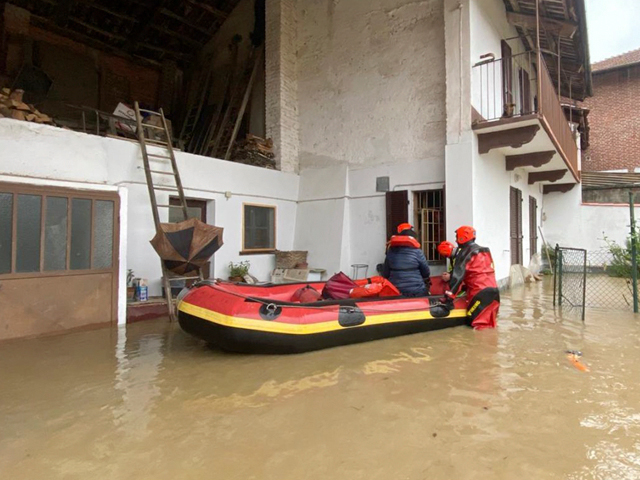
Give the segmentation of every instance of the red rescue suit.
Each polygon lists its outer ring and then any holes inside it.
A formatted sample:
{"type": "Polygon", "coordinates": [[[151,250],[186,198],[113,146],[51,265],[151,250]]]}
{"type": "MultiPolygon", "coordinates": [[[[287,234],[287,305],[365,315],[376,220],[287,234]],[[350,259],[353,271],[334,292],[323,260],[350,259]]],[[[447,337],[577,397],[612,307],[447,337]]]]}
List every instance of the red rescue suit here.
{"type": "Polygon", "coordinates": [[[471,299],[468,308],[470,326],[476,329],[495,328],[497,314],[499,309],[500,297],[495,275],[492,257],[489,249],[478,245],[471,241],[461,246],[454,259],[454,266],[449,283],[451,295],[455,297],[464,284],[467,295],[471,299]]]}

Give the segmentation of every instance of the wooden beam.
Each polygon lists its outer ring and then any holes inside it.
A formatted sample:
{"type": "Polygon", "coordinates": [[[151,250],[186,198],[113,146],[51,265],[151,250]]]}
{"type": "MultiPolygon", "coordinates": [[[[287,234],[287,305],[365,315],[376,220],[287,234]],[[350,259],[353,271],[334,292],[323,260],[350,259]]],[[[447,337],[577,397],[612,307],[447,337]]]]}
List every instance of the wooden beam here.
{"type": "Polygon", "coordinates": [[[577,184],[575,183],[562,183],[564,184],[547,185],[543,185],[543,194],[553,193],[557,192],[558,193],[565,193],[573,189],[577,184]]]}
{"type": "Polygon", "coordinates": [[[127,41],[127,37],[113,33],[107,31],[85,22],[76,18],[70,18],[69,21],[76,24],[83,26],[89,30],[93,31],[110,38],[121,41],[127,41]]]}
{"type": "Polygon", "coordinates": [[[140,42],[139,45],[141,49],[145,49],[159,52],[160,53],[166,54],[174,58],[181,60],[189,60],[193,58],[193,55],[186,54],[175,50],[164,47],[161,47],[150,44],[144,42],[140,42]]]}
{"type": "Polygon", "coordinates": [[[517,168],[526,167],[538,168],[550,162],[553,157],[556,153],[555,151],[546,151],[542,152],[538,152],[525,154],[506,156],[506,171],[512,171],[517,168]]]}
{"type": "Polygon", "coordinates": [[[199,49],[203,47],[204,43],[196,40],[192,38],[176,32],[158,24],[154,24],[149,27],[164,34],[179,39],[185,43],[190,45],[199,49]]]}
{"type": "Polygon", "coordinates": [[[530,172],[528,175],[528,184],[532,185],[537,182],[546,181],[555,182],[563,178],[568,171],[569,170],[564,169],[559,170],[554,170],[538,172],[530,172]]]}
{"type": "Polygon", "coordinates": [[[478,146],[480,154],[485,154],[493,149],[507,147],[518,148],[532,141],[540,129],[540,125],[531,125],[529,126],[488,133],[478,135],[478,146]]]}
{"type": "MultiPolygon", "coordinates": [[[[542,28],[547,31],[565,37],[570,38],[574,35],[578,28],[578,23],[568,20],[560,20],[541,15],[540,20],[542,28]]],[[[536,29],[536,16],[523,13],[511,12],[507,12],[507,19],[509,23],[515,26],[527,29],[536,29]]]]}
{"type": "Polygon", "coordinates": [[[83,34],[74,30],[64,29],[60,29],[53,21],[43,17],[31,14],[31,21],[41,26],[34,26],[35,29],[44,32],[52,32],[57,35],[85,44],[87,47],[111,53],[127,59],[133,59],[144,64],[155,67],[161,66],[158,61],[138,55],[133,55],[121,49],[102,41],[96,39],[89,35],[83,34]]]}
{"type": "Polygon", "coordinates": [[[167,0],[154,0],[152,5],[148,6],[148,14],[138,25],[130,37],[128,43],[128,47],[131,52],[135,51],[138,46],[138,43],[144,40],[145,36],[156,20],[160,10],[167,2],[167,0]]]}
{"type": "Polygon", "coordinates": [[[158,11],[163,15],[172,18],[187,26],[191,29],[195,30],[205,35],[209,38],[211,37],[211,32],[208,30],[198,26],[190,22],[190,21],[166,8],[162,8],[158,11]]]}
{"type": "Polygon", "coordinates": [[[83,4],[87,5],[89,7],[94,9],[108,14],[115,17],[129,22],[136,23],[139,21],[137,18],[125,14],[108,8],[102,5],[97,3],[93,0],[78,0],[83,4]]]}
{"type": "Polygon", "coordinates": [[[53,15],[53,19],[59,28],[66,28],[72,12],[74,9],[76,1],[74,0],[60,0],[55,8],[53,15]]]}
{"type": "Polygon", "coordinates": [[[188,3],[204,10],[211,14],[216,16],[222,20],[226,19],[229,15],[223,11],[213,7],[201,1],[193,0],[184,0],[188,3]]]}

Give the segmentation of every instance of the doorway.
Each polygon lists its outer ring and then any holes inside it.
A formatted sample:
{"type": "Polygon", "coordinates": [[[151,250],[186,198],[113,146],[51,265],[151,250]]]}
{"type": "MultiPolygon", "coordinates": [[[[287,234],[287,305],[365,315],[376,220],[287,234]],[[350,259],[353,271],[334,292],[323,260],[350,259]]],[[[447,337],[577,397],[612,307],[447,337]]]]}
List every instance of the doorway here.
{"type": "Polygon", "coordinates": [[[511,265],[523,264],[523,247],[522,224],[522,192],[518,189],[510,186],[510,237],[511,265]]]}
{"type": "Polygon", "coordinates": [[[431,190],[414,192],[414,225],[425,256],[430,265],[441,265],[445,264],[445,260],[439,254],[437,250],[438,244],[445,240],[446,231],[445,218],[445,204],[444,189],[431,190]]]}
{"type": "Polygon", "coordinates": [[[533,257],[538,251],[538,231],[537,212],[538,210],[537,201],[534,197],[530,196],[529,199],[529,226],[530,248],[530,257],[533,257]]]}
{"type": "Polygon", "coordinates": [[[118,307],[119,195],[115,192],[99,192],[18,184],[0,183],[0,313],[0,340],[45,334],[81,327],[116,323],[118,307]]]}

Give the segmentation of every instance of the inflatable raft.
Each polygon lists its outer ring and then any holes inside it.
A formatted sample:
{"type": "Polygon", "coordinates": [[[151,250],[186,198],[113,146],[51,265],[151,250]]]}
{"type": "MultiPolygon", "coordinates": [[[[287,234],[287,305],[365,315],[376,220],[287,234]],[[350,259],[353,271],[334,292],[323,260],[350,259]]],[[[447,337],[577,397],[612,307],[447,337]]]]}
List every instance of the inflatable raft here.
{"type": "MultiPolygon", "coordinates": [[[[361,299],[329,300],[303,304],[290,301],[295,291],[307,284],[322,292],[325,283],[303,283],[276,285],[253,285],[206,281],[197,284],[181,293],[178,301],[179,321],[181,328],[188,333],[224,350],[248,353],[296,353],[463,325],[467,323],[467,297],[460,297],[455,301],[454,308],[446,318],[436,318],[431,315],[430,308],[442,298],[441,294],[417,298],[395,297],[361,299]]],[[[433,278],[432,293],[442,290],[440,278],[433,278]]]]}

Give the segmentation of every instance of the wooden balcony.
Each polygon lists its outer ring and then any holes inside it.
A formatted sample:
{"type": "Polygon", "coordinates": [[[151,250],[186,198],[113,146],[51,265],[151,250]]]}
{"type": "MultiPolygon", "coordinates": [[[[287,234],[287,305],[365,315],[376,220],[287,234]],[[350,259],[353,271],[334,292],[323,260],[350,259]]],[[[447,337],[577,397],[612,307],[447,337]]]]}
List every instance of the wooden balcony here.
{"type": "Polygon", "coordinates": [[[472,75],[474,116],[473,129],[477,133],[479,153],[483,155],[498,152],[505,156],[507,170],[522,168],[529,173],[529,184],[540,182],[555,188],[545,187],[545,191],[561,191],[580,181],[579,154],[576,138],[561,106],[558,95],[542,55],[532,52],[526,53],[497,60],[490,59],[474,66],[472,75]]]}

